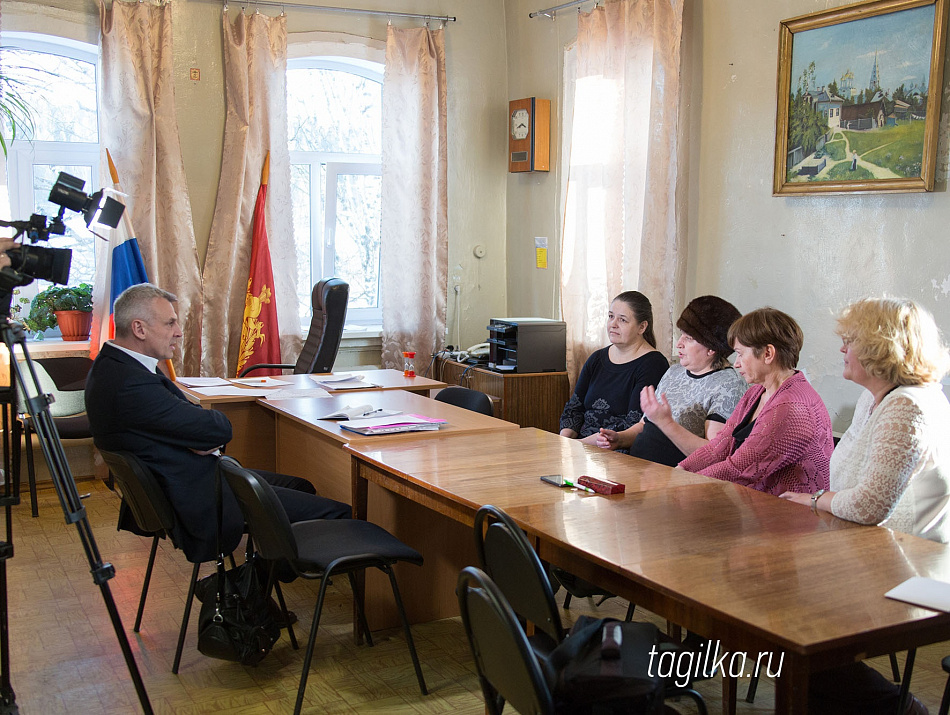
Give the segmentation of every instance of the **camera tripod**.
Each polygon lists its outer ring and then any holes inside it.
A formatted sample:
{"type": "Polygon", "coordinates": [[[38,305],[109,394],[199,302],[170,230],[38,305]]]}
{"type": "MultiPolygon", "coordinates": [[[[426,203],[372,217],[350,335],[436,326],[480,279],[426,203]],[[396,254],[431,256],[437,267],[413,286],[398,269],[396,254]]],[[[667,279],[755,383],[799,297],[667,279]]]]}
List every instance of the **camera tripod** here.
{"type": "MultiPolygon", "coordinates": [[[[94,582],[100,589],[141,706],[146,715],[153,715],[151,705],[114,601],[108,582],[116,574],[113,565],[102,560],[49,409],[52,398],[41,391],[34,365],[29,355],[22,326],[9,319],[12,291],[4,281],[8,268],[0,272],[0,335],[9,352],[11,375],[10,385],[6,388],[12,407],[16,410],[18,390],[22,390],[26,407],[45,458],[67,522],[75,524],[88,561],[94,582]],[[21,349],[24,360],[22,368],[14,352],[15,345],[21,349]],[[24,372],[29,375],[29,383],[24,376],[24,372]]],[[[11,507],[19,502],[19,484],[12,485],[8,470],[0,502],[5,511],[5,540],[0,540],[0,715],[18,712],[10,678],[7,581],[6,563],[13,555],[11,507]]],[[[4,431],[4,453],[9,456],[8,445],[9,429],[4,431]]],[[[3,420],[6,427],[7,417],[6,411],[3,420]]]]}

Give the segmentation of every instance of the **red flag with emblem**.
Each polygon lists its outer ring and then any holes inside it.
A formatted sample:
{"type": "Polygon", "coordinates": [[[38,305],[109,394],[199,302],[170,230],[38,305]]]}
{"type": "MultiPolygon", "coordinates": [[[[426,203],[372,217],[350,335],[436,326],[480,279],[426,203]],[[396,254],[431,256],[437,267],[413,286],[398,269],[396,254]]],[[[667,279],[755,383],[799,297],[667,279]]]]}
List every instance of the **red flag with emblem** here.
{"type": "MultiPolygon", "coordinates": [[[[281,363],[278,322],[272,267],[265,224],[265,209],[269,168],[269,151],[262,172],[262,179],[254,210],[251,258],[238,360],[236,374],[247,367],[263,363],[281,363]]],[[[252,372],[253,377],[282,374],[280,369],[260,369],[252,372]]]]}

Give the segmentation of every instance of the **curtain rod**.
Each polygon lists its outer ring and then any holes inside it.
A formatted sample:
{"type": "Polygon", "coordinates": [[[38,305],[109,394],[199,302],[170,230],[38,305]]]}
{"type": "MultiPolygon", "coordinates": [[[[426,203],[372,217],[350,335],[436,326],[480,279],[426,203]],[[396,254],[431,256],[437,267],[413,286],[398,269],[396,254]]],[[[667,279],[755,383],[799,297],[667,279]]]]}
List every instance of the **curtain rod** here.
{"type": "MultiPolygon", "coordinates": [[[[425,21],[432,20],[438,20],[444,22],[455,22],[457,17],[425,14],[349,8],[325,6],[291,2],[282,2],[271,0],[246,0],[234,3],[244,6],[260,6],[277,7],[283,10],[290,8],[356,14],[374,15],[392,17],[421,19],[425,21]]],[[[228,0],[224,0],[223,4],[227,8],[228,0]]]]}
{"type": "MultiPolygon", "coordinates": [[[[531,13],[529,14],[529,18],[544,17],[554,20],[557,12],[564,9],[578,6],[593,0],[571,0],[571,1],[557,6],[551,7],[531,13]]],[[[594,0],[596,5],[599,0],[594,0]]]]}

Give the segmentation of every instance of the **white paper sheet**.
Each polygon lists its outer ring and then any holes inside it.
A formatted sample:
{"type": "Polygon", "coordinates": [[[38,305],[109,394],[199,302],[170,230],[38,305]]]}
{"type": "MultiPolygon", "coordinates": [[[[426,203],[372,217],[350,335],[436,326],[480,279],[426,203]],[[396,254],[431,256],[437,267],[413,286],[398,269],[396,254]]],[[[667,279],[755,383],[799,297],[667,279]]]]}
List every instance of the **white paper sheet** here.
{"type": "Polygon", "coordinates": [[[300,388],[296,389],[289,389],[271,390],[266,393],[265,397],[269,400],[276,400],[302,398],[328,398],[332,396],[325,390],[318,388],[300,388]]]}
{"type": "Polygon", "coordinates": [[[258,387],[282,387],[293,383],[290,381],[270,376],[254,378],[250,377],[230,379],[230,382],[234,384],[247,385],[258,387]]]}
{"type": "Polygon", "coordinates": [[[233,396],[260,397],[272,395],[276,391],[272,389],[264,389],[246,388],[230,385],[221,387],[214,386],[212,387],[193,388],[193,391],[202,395],[213,397],[222,396],[233,396]]]}
{"type": "Polygon", "coordinates": [[[950,612],[950,583],[924,577],[912,577],[885,593],[885,597],[940,611],[950,612]]]}
{"type": "Polygon", "coordinates": [[[187,387],[201,387],[226,386],[230,384],[228,381],[222,378],[214,377],[177,377],[177,382],[187,387]]]}

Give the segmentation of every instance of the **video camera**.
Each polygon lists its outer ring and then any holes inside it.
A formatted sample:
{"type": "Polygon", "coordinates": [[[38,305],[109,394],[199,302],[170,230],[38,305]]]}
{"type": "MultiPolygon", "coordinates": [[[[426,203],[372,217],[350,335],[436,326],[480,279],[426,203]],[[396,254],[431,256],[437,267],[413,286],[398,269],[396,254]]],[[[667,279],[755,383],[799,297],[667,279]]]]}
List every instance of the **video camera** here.
{"type": "Polygon", "coordinates": [[[83,192],[85,181],[61,171],[49,194],[49,201],[61,206],[57,216],[50,220],[42,214],[33,214],[28,221],[0,221],[0,226],[16,228],[14,239],[25,236],[31,244],[24,242],[6,252],[11,261],[11,266],[0,269],[0,292],[27,285],[37,278],[64,285],[68,282],[72,249],[45,247],[30,245],[42,240],[49,240],[50,235],[63,235],[67,229],[63,220],[66,209],[82,214],[87,226],[95,224],[116,228],[125,208],[122,203],[104,195],[103,189],[89,196],[83,192]]]}

